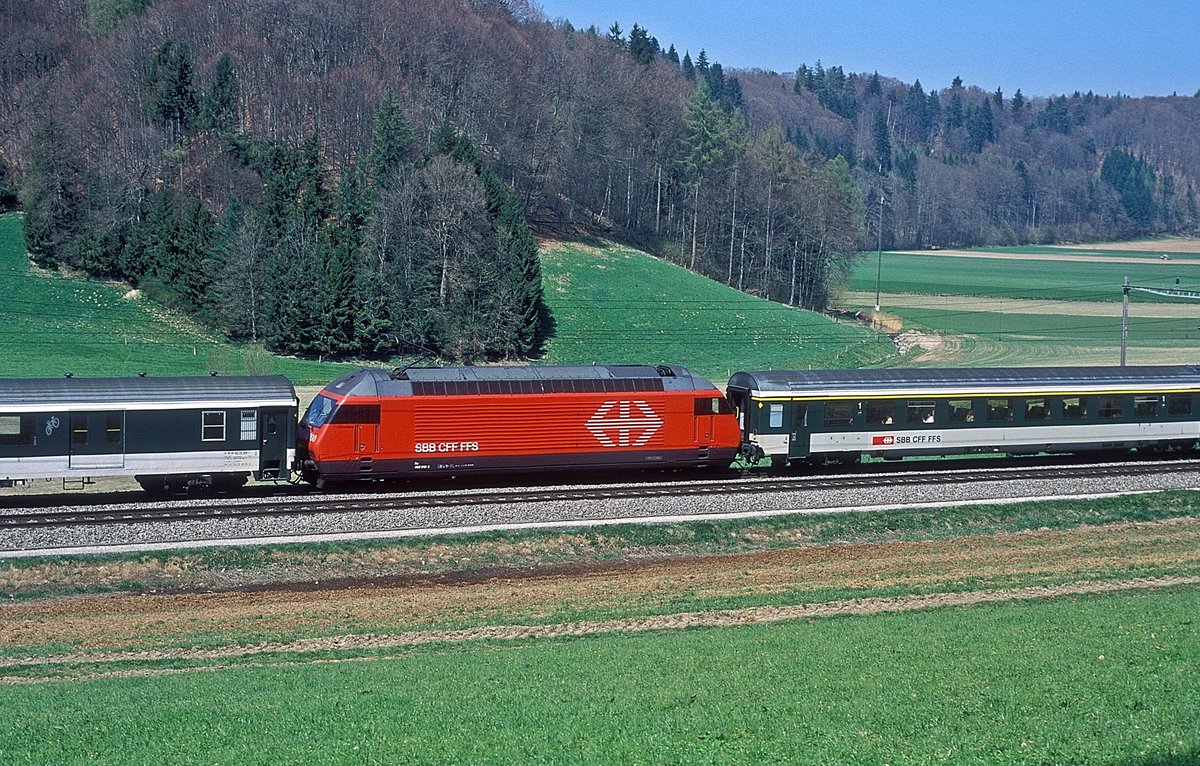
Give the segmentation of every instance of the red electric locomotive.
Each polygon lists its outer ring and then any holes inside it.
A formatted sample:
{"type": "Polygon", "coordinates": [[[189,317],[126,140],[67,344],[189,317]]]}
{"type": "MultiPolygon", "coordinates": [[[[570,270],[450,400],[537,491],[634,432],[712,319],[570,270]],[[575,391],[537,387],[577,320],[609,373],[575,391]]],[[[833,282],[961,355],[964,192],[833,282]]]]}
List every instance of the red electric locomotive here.
{"type": "Polygon", "coordinates": [[[298,428],[297,472],[315,485],[362,479],[390,479],[423,475],[632,468],[728,467],[740,447],[740,430],[726,398],[711,382],[679,366],[504,366],[484,367],[415,368],[394,372],[363,368],[333,381],[314,399],[298,428]]]}

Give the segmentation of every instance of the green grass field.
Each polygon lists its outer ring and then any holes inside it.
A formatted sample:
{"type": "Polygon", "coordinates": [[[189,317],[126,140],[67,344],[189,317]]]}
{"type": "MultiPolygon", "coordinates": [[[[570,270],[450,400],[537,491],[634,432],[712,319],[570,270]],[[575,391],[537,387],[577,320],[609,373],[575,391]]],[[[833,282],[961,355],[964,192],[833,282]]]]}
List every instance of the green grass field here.
{"type": "Polygon", "coordinates": [[[734,371],[745,369],[786,369],[870,367],[895,354],[891,345],[855,323],[842,323],[743,294],[646,254],[610,244],[602,250],[567,243],[564,247],[543,250],[542,265],[546,298],[557,326],[543,361],[548,363],[585,364],[594,362],[681,363],[722,383],[734,371]]]}
{"type": "MultiPolygon", "coordinates": [[[[742,294],[643,253],[612,245],[599,249],[571,245],[543,252],[546,300],[554,320],[553,335],[539,364],[679,363],[722,382],[739,369],[869,366],[895,354],[891,346],[855,324],[843,324],[742,294]]],[[[217,334],[147,300],[128,295],[128,288],[31,268],[25,253],[17,214],[0,215],[0,273],[9,288],[0,307],[0,356],[4,377],[56,377],[68,371],[82,376],[207,374],[284,374],[299,384],[324,384],[348,367],[274,356],[257,347],[230,344],[217,334]]]]}
{"type": "Polygon", "coordinates": [[[0,359],[4,359],[0,374],[5,377],[58,377],[69,371],[78,376],[129,376],[144,372],[151,375],[202,375],[214,371],[223,374],[283,374],[299,384],[324,384],[349,367],[273,356],[260,348],[227,343],[217,334],[145,299],[128,297],[129,288],[31,268],[25,253],[20,220],[16,214],[0,215],[0,275],[6,287],[0,306],[0,359]]]}
{"type": "MultiPolygon", "coordinates": [[[[1200,289],[1200,265],[1147,258],[1144,264],[1100,262],[1054,261],[956,257],[943,255],[916,255],[885,252],[882,257],[880,287],[883,292],[944,295],[986,296],[1054,301],[1121,301],[1123,278],[1128,276],[1132,284],[1163,288],[1174,287],[1176,277],[1184,289],[1200,289]]],[[[877,260],[875,254],[866,254],[859,262],[847,286],[848,290],[874,293],[876,285],[877,260]]],[[[1139,295],[1136,300],[1154,300],[1148,295],[1139,295]]]]}
{"type": "Polygon", "coordinates": [[[1200,633],[1194,626],[1200,591],[1180,589],[1099,597],[1084,597],[735,628],[419,649],[372,661],[225,670],[164,676],[0,688],[7,736],[0,738],[0,760],[6,763],[338,764],[389,763],[666,763],[913,764],[1193,764],[1200,755],[1200,633]]]}

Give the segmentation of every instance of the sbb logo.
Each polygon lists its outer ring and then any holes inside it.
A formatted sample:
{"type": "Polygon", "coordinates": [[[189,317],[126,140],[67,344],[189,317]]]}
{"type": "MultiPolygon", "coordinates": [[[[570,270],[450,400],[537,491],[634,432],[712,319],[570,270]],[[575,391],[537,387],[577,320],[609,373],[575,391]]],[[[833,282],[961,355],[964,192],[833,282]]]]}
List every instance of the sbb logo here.
{"type": "Polygon", "coordinates": [[[885,436],[873,436],[872,445],[882,445],[886,446],[895,444],[895,437],[890,435],[885,436]]]}

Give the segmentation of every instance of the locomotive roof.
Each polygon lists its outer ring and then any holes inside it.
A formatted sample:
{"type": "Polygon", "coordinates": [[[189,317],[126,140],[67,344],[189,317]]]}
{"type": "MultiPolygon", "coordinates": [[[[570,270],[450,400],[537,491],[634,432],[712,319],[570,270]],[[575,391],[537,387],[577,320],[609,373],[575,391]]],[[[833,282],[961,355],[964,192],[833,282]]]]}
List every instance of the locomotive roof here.
{"type": "Polygon", "coordinates": [[[504,366],[465,366],[430,368],[411,368],[393,373],[380,369],[364,368],[342,376],[328,385],[325,390],[341,395],[371,396],[456,395],[514,393],[524,394],[611,391],[675,391],[718,390],[710,381],[680,366],[617,365],[555,366],[508,365],[504,366]]]}
{"type": "Polygon", "coordinates": [[[197,376],[193,377],[157,377],[94,378],[72,377],[37,379],[0,379],[0,410],[17,411],[32,411],[51,408],[77,409],[126,408],[140,406],[150,409],[163,409],[181,406],[241,406],[252,404],[259,406],[294,406],[296,401],[294,388],[287,378],[280,376],[197,376]]]}
{"type": "Polygon", "coordinates": [[[1200,366],[1190,365],[1168,366],[981,368],[833,370],[797,371],[751,371],[734,373],[728,387],[750,391],[761,397],[890,396],[930,394],[945,395],[955,394],[1089,392],[1148,390],[1153,391],[1200,390],[1200,366]]]}

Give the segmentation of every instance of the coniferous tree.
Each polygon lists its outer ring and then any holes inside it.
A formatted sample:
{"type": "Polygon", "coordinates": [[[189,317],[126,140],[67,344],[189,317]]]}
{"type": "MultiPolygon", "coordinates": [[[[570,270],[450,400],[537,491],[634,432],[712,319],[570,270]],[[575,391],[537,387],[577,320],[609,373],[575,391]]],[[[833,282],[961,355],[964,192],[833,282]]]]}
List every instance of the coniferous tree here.
{"type": "Polygon", "coordinates": [[[232,131],[237,125],[238,86],[237,77],[232,58],[227,53],[222,53],[214,68],[212,82],[203,99],[203,121],[206,128],[221,133],[232,131]]]}
{"type": "Polygon", "coordinates": [[[83,225],[84,203],[80,178],[81,172],[63,136],[58,122],[51,117],[40,123],[35,131],[30,152],[30,170],[21,189],[21,198],[25,213],[24,229],[26,245],[36,263],[46,267],[54,267],[66,261],[68,248],[83,225]]]}
{"type": "Polygon", "coordinates": [[[685,51],[681,66],[682,72],[685,78],[691,81],[695,81],[695,68],[690,57],[690,53],[685,51]]]}
{"type": "Polygon", "coordinates": [[[369,173],[372,180],[376,185],[391,183],[394,175],[411,160],[410,155],[415,136],[412,128],[406,119],[403,111],[389,90],[384,96],[374,116],[371,145],[367,158],[369,173]]]}

